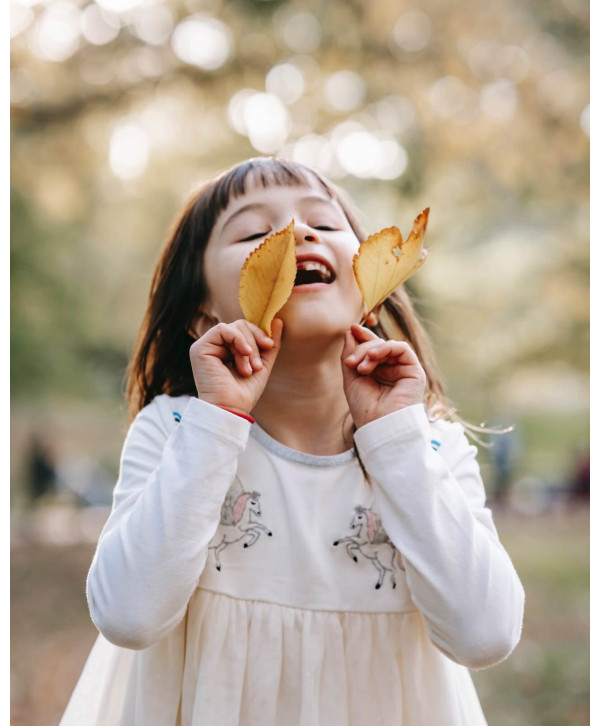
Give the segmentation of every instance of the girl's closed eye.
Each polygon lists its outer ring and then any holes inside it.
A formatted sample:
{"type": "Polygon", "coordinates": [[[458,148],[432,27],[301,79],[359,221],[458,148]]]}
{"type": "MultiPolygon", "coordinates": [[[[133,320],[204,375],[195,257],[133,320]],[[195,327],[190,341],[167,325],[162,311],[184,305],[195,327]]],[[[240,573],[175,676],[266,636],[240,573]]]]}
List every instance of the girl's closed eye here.
{"type": "Polygon", "coordinates": [[[260,232],[252,234],[242,239],[238,240],[240,242],[252,241],[268,235],[270,231],[266,231],[264,232],[260,232]]]}

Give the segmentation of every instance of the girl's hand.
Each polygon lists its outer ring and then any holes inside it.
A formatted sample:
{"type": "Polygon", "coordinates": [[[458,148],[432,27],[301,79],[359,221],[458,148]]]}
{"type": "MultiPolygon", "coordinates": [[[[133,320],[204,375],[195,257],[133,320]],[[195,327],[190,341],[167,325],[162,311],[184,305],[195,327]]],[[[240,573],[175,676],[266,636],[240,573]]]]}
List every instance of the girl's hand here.
{"type": "Polygon", "coordinates": [[[345,393],[355,425],[359,427],[376,419],[405,407],[422,402],[426,383],[426,375],[415,353],[406,342],[381,339],[365,327],[354,324],[346,334],[344,348],[342,352],[342,367],[345,393]]]}
{"type": "Polygon", "coordinates": [[[268,337],[261,329],[245,320],[241,319],[230,324],[218,323],[193,343],[190,349],[190,357],[194,378],[198,393],[198,398],[215,405],[248,415],[252,410],[262,394],[280,348],[283,323],[280,319],[275,319],[272,324],[272,338],[268,337]]]}

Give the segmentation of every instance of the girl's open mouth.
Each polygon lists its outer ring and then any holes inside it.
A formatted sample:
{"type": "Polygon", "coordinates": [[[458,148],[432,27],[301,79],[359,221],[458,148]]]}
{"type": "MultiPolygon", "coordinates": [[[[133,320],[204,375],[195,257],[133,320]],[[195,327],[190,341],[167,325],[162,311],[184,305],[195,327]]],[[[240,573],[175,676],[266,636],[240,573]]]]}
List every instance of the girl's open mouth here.
{"type": "Polygon", "coordinates": [[[316,283],[329,284],[335,280],[335,275],[331,269],[324,263],[313,259],[311,260],[302,260],[297,262],[297,270],[294,285],[296,287],[306,285],[311,285],[316,283]]]}

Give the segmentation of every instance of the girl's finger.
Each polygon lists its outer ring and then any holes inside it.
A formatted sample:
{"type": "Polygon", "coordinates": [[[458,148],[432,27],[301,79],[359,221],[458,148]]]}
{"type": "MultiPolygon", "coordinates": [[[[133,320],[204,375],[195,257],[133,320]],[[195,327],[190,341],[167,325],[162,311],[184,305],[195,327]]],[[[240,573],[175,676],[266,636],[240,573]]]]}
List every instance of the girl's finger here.
{"type": "MultiPolygon", "coordinates": [[[[273,347],[274,343],[273,337],[269,337],[263,330],[254,324],[244,320],[238,321],[243,328],[249,331],[258,347],[265,349],[269,349],[273,347]]],[[[275,334],[274,326],[272,324],[272,333],[275,334]]],[[[275,319],[274,322],[281,319],[275,319]]]]}
{"type": "Polygon", "coordinates": [[[396,357],[407,365],[418,365],[419,363],[417,356],[412,349],[406,342],[391,340],[386,341],[379,339],[366,342],[359,345],[351,357],[349,362],[357,365],[360,361],[367,353],[372,357],[376,358],[381,361],[392,356],[396,357]]]}
{"type": "Polygon", "coordinates": [[[252,362],[254,370],[261,370],[265,364],[271,369],[278,354],[280,349],[283,330],[283,320],[276,318],[271,322],[271,338],[261,329],[257,326],[246,321],[240,321],[248,333],[253,336],[252,346],[257,345],[261,350],[256,349],[257,360],[252,362]]]}
{"type": "Polygon", "coordinates": [[[407,344],[396,341],[388,341],[385,343],[377,344],[368,349],[368,355],[373,358],[380,360],[395,358],[407,364],[419,362],[412,349],[407,344]]]}
{"type": "Polygon", "coordinates": [[[397,355],[391,355],[384,351],[371,350],[367,352],[363,358],[356,365],[356,370],[362,374],[371,373],[376,367],[380,366],[402,368],[397,355]]]}
{"type": "Polygon", "coordinates": [[[225,360],[231,357],[236,353],[248,356],[251,352],[251,348],[239,331],[226,324],[219,324],[212,328],[192,346],[192,350],[196,349],[197,351],[225,360]]]}
{"type": "Polygon", "coordinates": [[[250,377],[253,373],[253,366],[251,362],[251,358],[248,356],[236,354],[234,356],[235,367],[238,373],[245,377],[250,377]]]}
{"type": "Polygon", "coordinates": [[[252,346],[241,331],[232,325],[222,324],[224,326],[219,330],[221,323],[215,329],[220,336],[224,344],[228,346],[232,354],[244,355],[249,356],[252,352],[252,346]]]}
{"type": "Polygon", "coordinates": [[[377,368],[386,369],[385,377],[422,378],[424,374],[422,367],[416,355],[407,343],[398,341],[386,341],[382,342],[370,341],[359,346],[355,354],[346,361],[347,365],[354,368],[361,375],[369,375],[377,368]]]}
{"type": "Polygon", "coordinates": [[[344,337],[344,344],[341,356],[342,360],[345,361],[349,358],[348,357],[353,355],[357,348],[357,344],[355,339],[351,332],[347,331],[344,337]]]}
{"type": "Polygon", "coordinates": [[[268,371],[271,370],[280,351],[283,331],[283,322],[281,319],[277,318],[272,321],[271,327],[272,337],[266,339],[270,341],[270,347],[262,353],[262,359],[268,371]]]}
{"type": "Polygon", "coordinates": [[[357,372],[361,374],[369,374],[379,365],[379,361],[372,358],[367,354],[360,362],[356,367],[357,372]]]}
{"type": "MultiPolygon", "coordinates": [[[[213,355],[225,362],[229,360],[233,360],[234,366],[238,373],[245,377],[252,375],[253,371],[253,367],[251,363],[251,356],[254,355],[252,346],[244,334],[239,328],[232,324],[226,324],[222,323],[214,327],[211,331],[215,339],[208,342],[208,353],[213,355]]],[[[256,368],[260,369],[262,363],[256,368]]]]}
{"type": "Polygon", "coordinates": [[[388,345],[389,341],[385,341],[376,337],[374,340],[370,340],[366,342],[355,345],[354,349],[349,356],[346,357],[345,362],[349,365],[355,367],[364,358],[366,354],[374,350],[384,349],[384,347],[388,345]]]}
{"type": "MultiPolygon", "coordinates": [[[[263,365],[260,352],[258,345],[258,340],[263,341],[264,338],[269,338],[260,329],[255,326],[249,327],[252,325],[243,320],[233,323],[242,334],[250,347],[251,351],[249,355],[249,361],[251,370],[257,371],[262,369],[263,365]],[[258,332],[260,332],[261,337],[259,337],[258,332]]],[[[248,368],[247,367],[244,362],[244,368],[248,368]]]]}
{"type": "Polygon", "coordinates": [[[255,325],[244,320],[236,321],[235,325],[242,333],[251,350],[250,355],[240,355],[235,357],[236,370],[243,376],[248,377],[266,367],[270,371],[279,352],[284,322],[280,319],[274,319],[271,326],[272,330],[272,338],[255,325]]]}
{"type": "Polygon", "coordinates": [[[224,359],[233,358],[235,368],[239,374],[245,377],[252,375],[252,366],[250,362],[253,351],[251,345],[241,330],[233,325],[222,324],[223,326],[218,332],[223,342],[222,354],[218,356],[224,359]]]}
{"type": "Polygon", "coordinates": [[[367,328],[358,324],[352,324],[351,331],[354,337],[364,342],[371,340],[381,340],[374,332],[367,328]]]}
{"type": "Polygon", "coordinates": [[[282,337],[284,324],[282,319],[276,317],[272,322],[271,327],[272,337],[270,338],[265,335],[265,339],[268,343],[269,347],[280,347],[282,337]]]}

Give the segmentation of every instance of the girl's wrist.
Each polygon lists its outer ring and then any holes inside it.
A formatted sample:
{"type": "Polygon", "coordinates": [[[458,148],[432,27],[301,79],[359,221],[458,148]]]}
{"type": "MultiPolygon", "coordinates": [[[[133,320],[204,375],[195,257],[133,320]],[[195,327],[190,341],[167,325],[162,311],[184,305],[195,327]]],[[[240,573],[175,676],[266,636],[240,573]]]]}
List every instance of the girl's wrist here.
{"type": "Polygon", "coordinates": [[[355,425],[357,429],[384,417],[389,415],[422,403],[422,401],[416,401],[412,402],[408,402],[403,405],[398,405],[388,410],[379,411],[360,417],[353,418],[355,425]]]}
{"type": "Polygon", "coordinates": [[[247,420],[252,423],[255,422],[254,418],[250,415],[248,411],[239,408],[235,406],[227,406],[219,404],[216,400],[210,400],[214,397],[205,395],[203,395],[199,390],[197,396],[201,400],[202,400],[221,409],[233,414],[241,417],[247,420]]]}
{"type": "Polygon", "coordinates": [[[248,421],[253,424],[255,423],[255,419],[247,413],[234,409],[223,406],[218,407],[222,409],[240,417],[248,421]]]}

